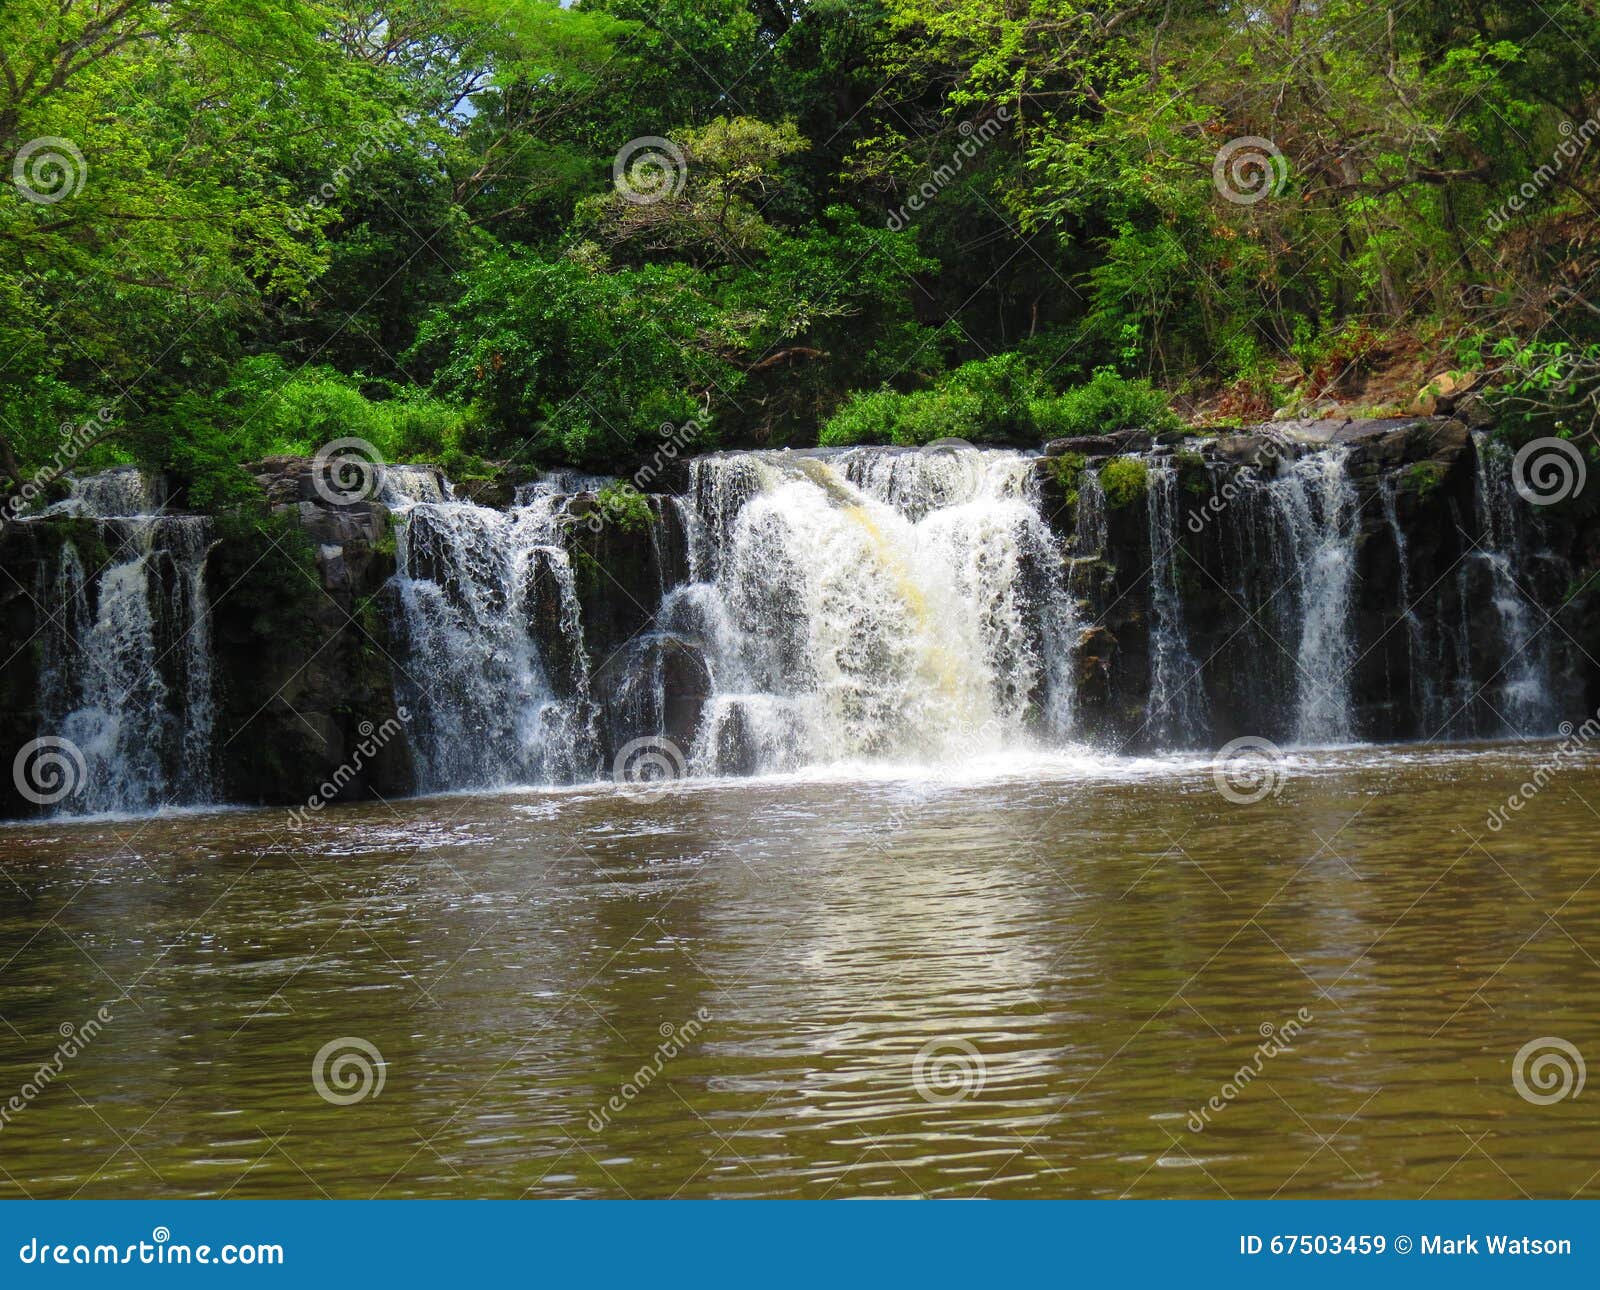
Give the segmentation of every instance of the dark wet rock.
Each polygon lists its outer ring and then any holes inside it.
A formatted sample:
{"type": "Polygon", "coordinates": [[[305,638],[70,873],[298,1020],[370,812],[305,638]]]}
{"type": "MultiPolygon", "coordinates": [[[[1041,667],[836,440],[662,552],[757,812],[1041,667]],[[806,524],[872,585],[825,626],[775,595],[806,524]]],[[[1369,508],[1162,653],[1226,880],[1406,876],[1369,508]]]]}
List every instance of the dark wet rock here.
{"type": "Polygon", "coordinates": [[[1124,430],[1102,435],[1079,436],[1050,440],[1043,445],[1043,452],[1048,457],[1057,457],[1068,454],[1076,454],[1091,458],[1149,451],[1155,441],[1150,432],[1139,430],[1124,430]]]}

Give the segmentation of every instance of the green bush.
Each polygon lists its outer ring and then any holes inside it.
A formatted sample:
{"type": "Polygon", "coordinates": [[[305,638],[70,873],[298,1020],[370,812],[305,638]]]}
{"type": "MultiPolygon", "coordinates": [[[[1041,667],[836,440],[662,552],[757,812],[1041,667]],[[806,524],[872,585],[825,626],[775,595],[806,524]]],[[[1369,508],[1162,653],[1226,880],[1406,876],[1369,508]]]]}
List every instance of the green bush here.
{"type": "Polygon", "coordinates": [[[824,425],[818,441],[826,446],[874,443],[919,445],[946,438],[959,438],[975,443],[1028,443],[1038,440],[1030,405],[1041,389],[1041,381],[1020,355],[1009,353],[969,362],[938,377],[931,389],[902,394],[886,389],[857,393],[824,425]]]}
{"type": "Polygon", "coordinates": [[[644,495],[630,481],[616,481],[601,487],[596,499],[601,515],[615,524],[625,532],[647,532],[654,520],[654,514],[644,495]]]}
{"type": "Polygon", "coordinates": [[[1065,453],[1052,459],[1054,474],[1065,501],[1069,504],[1075,505],[1079,499],[1079,488],[1082,474],[1086,466],[1086,458],[1080,453],[1065,453]]]}
{"type": "Polygon", "coordinates": [[[1041,436],[1047,439],[1109,433],[1126,429],[1166,430],[1176,428],[1179,423],[1164,394],[1145,380],[1124,378],[1110,369],[1097,370],[1090,381],[1056,396],[1035,399],[1031,406],[1032,418],[1041,436]]]}
{"type": "Polygon", "coordinates": [[[313,455],[331,440],[354,437],[369,441],[384,462],[424,461],[438,464],[454,474],[469,473],[478,462],[462,449],[466,421],[461,409],[418,390],[385,382],[364,383],[322,365],[291,369],[276,355],[241,359],[217,388],[185,390],[165,412],[130,432],[138,455],[146,465],[175,472],[186,486],[190,506],[222,511],[248,503],[258,496],[254,483],[240,466],[271,455],[313,455]]]}

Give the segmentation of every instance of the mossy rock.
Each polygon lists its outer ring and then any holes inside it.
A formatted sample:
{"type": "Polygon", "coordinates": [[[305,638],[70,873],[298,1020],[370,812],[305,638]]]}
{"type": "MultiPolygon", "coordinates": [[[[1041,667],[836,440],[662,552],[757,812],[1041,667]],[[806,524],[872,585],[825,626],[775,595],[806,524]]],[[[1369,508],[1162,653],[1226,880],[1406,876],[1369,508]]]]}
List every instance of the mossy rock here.
{"type": "Polygon", "coordinates": [[[1420,461],[1410,466],[1403,477],[1404,486],[1417,494],[1419,498],[1427,498],[1443,484],[1446,476],[1444,468],[1435,461],[1420,461]]]}
{"type": "Polygon", "coordinates": [[[1148,470],[1142,458],[1122,457],[1109,461],[1100,473],[1100,482],[1108,508],[1120,509],[1143,499],[1148,493],[1148,470]]]}
{"type": "Polygon", "coordinates": [[[1086,458],[1082,453],[1066,452],[1059,456],[1046,458],[1067,505],[1076,505],[1079,499],[1079,487],[1083,471],[1086,466],[1086,458]]]}
{"type": "Polygon", "coordinates": [[[1181,450],[1174,455],[1174,461],[1180,485],[1184,491],[1194,496],[1203,496],[1211,492],[1211,481],[1204,457],[1198,452],[1191,450],[1181,450]]]}

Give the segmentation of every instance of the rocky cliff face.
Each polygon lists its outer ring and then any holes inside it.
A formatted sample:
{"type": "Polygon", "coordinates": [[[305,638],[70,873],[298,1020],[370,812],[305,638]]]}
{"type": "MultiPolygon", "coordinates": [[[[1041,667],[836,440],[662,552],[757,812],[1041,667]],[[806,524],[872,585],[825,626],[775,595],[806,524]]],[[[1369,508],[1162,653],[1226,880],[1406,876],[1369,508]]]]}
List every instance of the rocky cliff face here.
{"type": "MultiPolygon", "coordinates": [[[[719,700],[704,616],[691,612],[715,531],[753,494],[733,487],[734,501],[649,494],[620,514],[586,482],[519,515],[504,577],[441,570],[440,561],[473,559],[459,533],[409,531],[414,514],[392,497],[333,504],[313,486],[309,462],[284,457],[248,466],[268,498],[264,517],[209,521],[198,565],[129,554],[126,520],[65,508],[0,531],[0,742],[14,753],[89,702],[78,691],[61,698],[58,672],[93,668],[92,650],[63,644],[62,569],[84,566],[78,633],[102,638],[112,593],[147,605],[118,629],[146,633],[165,680],[146,708],[192,762],[189,783],[209,783],[216,800],[271,803],[407,794],[423,782],[418,750],[431,751],[405,698],[424,679],[435,703],[469,703],[464,687],[487,688],[480,720],[491,724],[522,697],[493,687],[540,688],[540,703],[506,719],[506,739],[528,739],[526,721],[563,731],[559,777],[603,776],[630,741],[663,734],[675,748],[709,747],[708,761],[726,773],[762,768],[786,735],[756,729],[771,714],[719,700]],[[209,675],[189,684],[171,663],[184,628],[173,570],[200,570],[183,612],[205,611],[209,675]],[[421,654],[402,590],[425,576],[440,599],[433,612],[452,630],[421,654]],[[505,615],[509,603],[526,621],[478,638],[465,612],[505,615]],[[518,656],[456,668],[459,648],[518,656]],[[397,579],[397,552],[436,565],[397,579]]],[[[1074,732],[1109,751],[1215,746],[1244,734],[1307,742],[1492,736],[1550,730],[1564,716],[1600,707],[1600,601],[1589,584],[1600,563],[1600,542],[1586,526],[1511,496],[1504,463],[1461,420],[1290,422],[1231,435],[1119,435],[1053,442],[1031,465],[1031,492],[1060,569],[1019,567],[1016,604],[1045,617],[1043,579],[1070,597],[1071,639],[1052,647],[1071,685],[1074,732]]],[[[468,506],[428,523],[467,525],[480,541],[511,541],[468,506]]],[[[786,561],[806,553],[774,550],[770,611],[782,622],[786,561]]],[[[1051,688],[1041,672],[1020,698],[1044,730],[1051,688]]],[[[42,810],[12,780],[0,785],[0,815],[42,810]]],[[[443,481],[414,476],[413,497],[444,499],[443,481]]],[[[841,489],[815,464],[797,474],[841,489]]]]}

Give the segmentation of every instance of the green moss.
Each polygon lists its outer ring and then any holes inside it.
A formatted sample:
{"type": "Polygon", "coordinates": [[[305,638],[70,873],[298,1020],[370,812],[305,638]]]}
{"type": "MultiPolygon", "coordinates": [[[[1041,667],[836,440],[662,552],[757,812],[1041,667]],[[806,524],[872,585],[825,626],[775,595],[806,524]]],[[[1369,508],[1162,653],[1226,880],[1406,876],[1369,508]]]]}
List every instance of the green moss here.
{"type": "Polygon", "coordinates": [[[1123,457],[1111,460],[1100,472],[1100,481],[1107,505],[1110,509],[1119,509],[1144,497],[1148,487],[1148,470],[1142,459],[1130,457],[1123,457]]]}
{"type": "Polygon", "coordinates": [[[1086,465],[1086,459],[1081,453],[1066,453],[1050,460],[1054,474],[1066,502],[1070,505],[1075,505],[1078,500],[1081,477],[1086,465]]]}
{"type": "Polygon", "coordinates": [[[253,636],[304,645],[317,639],[315,618],[323,596],[314,545],[303,529],[288,515],[264,514],[246,509],[221,513],[212,519],[216,543],[209,561],[210,572],[220,585],[229,588],[230,612],[249,615],[253,636]]]}
{"type": "Polygon", "coordinates": [[[372,545],[373,552],[390,560],[396,559],[398,554],[397,535],[395,522],[392,516],[385,513],[382,517],[383,532],[372,545]]]}
{"type": "Polygon", "coordinates": [[[101,569],[111,562],[112,553],[105,541],[100,523],[91,518],[75,516],[62,516],[52,518],[36,526],[42,548],[52,562],[62,547],[70,544],[77,552],[80,560],[87,570],[101,569]]]}
{"type": "Polygon", "coordinates": [[[1409,468],[1404,477],[1405,486],[1424,498],[1430,495],[1444,483],[1445,472],[1436,462],[1424,461],[1416,463],[1409,468]]]}
{"type": "Polygon", "coordinates": [[[1180,484],[1185,491],[1194,496],[1204,496],[1210,492],[1211,484],[1204,458],[1200,453],[1190,450],[1181,450],[1173,456],[1180,484]]]}

